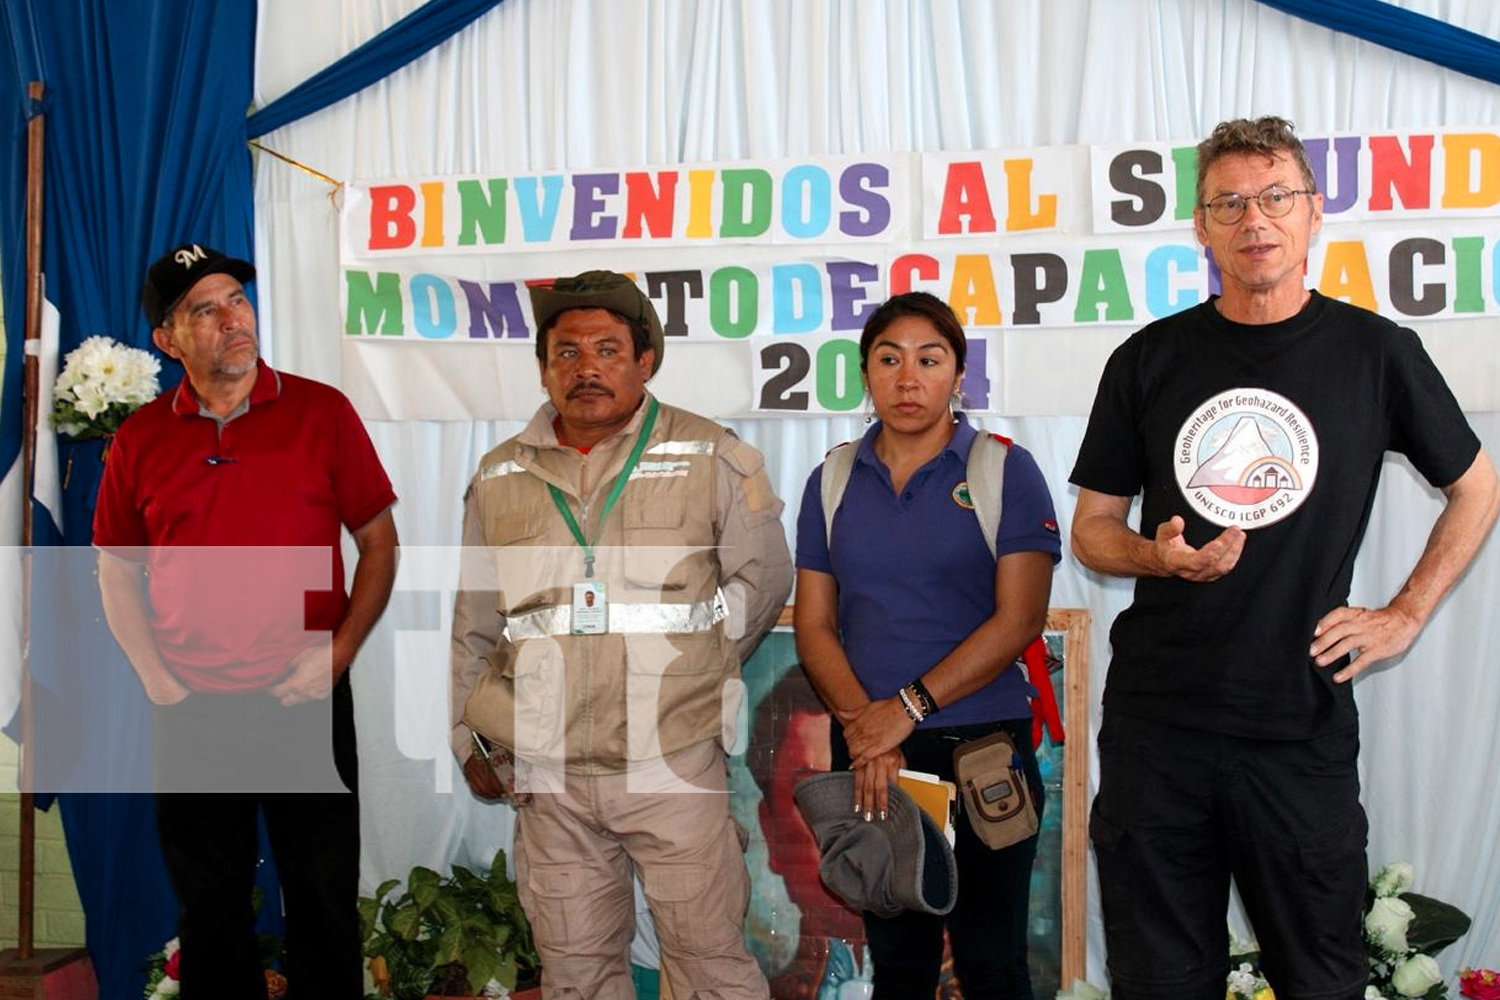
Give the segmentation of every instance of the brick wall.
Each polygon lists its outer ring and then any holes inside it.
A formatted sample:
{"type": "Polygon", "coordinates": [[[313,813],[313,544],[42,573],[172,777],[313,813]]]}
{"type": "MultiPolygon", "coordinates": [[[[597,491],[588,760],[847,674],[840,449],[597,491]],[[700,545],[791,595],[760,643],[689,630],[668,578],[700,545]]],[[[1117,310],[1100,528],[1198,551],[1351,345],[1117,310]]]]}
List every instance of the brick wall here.
{"type": "MultiPolygon", "coordinates": [[[[36,863],[34,936],[37,947],[76,947],[84,944],[85,926],[83,912],[74,883],[59,811],[55,808],[36,814],[36,863]]],[[[19,835],[19,796],[15,791],[16,746],[6,738],[0,736],[0,788],[12,789],[0,794],[0,948],[13,947],[17,944],[19,835]]]]}

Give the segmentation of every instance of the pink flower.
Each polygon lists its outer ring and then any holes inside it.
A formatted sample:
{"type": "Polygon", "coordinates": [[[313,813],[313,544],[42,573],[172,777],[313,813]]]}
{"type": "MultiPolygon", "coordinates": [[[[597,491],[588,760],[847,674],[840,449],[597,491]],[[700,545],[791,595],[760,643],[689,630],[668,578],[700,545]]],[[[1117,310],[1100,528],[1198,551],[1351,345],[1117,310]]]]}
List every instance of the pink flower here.
{"type": "Polygon", "coordinates": [[[1500,974],[1492,970],[1465,969],[1460,972],[1460,991],[1462,996],[1475,1000],[1500,1000],[1500,974]]]}
{"type": "Polygon", "coordinates": [[[164,971],[165,975],[173,979],[179,979],[178,972],[180,960],[180,950],[176,950],[165,960],[164,971]]]}

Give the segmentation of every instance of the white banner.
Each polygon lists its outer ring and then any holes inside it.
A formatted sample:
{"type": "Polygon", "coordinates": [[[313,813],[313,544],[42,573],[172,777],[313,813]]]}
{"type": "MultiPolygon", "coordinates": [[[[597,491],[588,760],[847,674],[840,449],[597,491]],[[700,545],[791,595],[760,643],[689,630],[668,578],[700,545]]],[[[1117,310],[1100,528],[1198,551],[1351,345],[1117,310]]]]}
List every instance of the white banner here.
{"type": "MultiPolygon", "coordinates": [[[[535,409],[537,376],[527,285],[601,266],[630,274],[657,307],[670,347],[659,381],[681,386],[718,416],[848,412],[862,403],[862,384],[850,354],[868,314],[890,294],[925,289],[949,302],[978,342],[967,387],[969,409],[981,413],[1084,412],[1103,356],[1132,329],[1202,302],[1220,290],[1218,269],[1192,233],[1197,164],[1194,144],[1150,143],[742,162],[504,177],[429,177],[351,184],[342,213],[342,332],[349,386],[367,415],[399,419],[524,419],[535,409]],[[462,344],[474,349],[415,359],[396,347],[462,344]],[[399,372],[409,382],[361,389],[360,377],[382,379],[381,372],[399,372]],[[1070,388],[1058,396],[1057,356],[1070,352],[1070,388]],[[480,359],[500,345],[526,346],[480,359]],[[449,392],[411,391],[417,383],[449,392]]],[[[1307,139],[1318,189],[1325,192],[1324,226],[1309,255],[1308,286],[1421,328],[1441,366],[1447,339],[1469,348],[1496,327],[1454,324],[1452,337],[1433,334],[1426,322],[1500,317],[1500,132],[1451,131],[1307,139]]],[[[1462,374],[1444,366],[1467,409],[1500,407],[1494,388],[1474,399],[1462,374]]]]}

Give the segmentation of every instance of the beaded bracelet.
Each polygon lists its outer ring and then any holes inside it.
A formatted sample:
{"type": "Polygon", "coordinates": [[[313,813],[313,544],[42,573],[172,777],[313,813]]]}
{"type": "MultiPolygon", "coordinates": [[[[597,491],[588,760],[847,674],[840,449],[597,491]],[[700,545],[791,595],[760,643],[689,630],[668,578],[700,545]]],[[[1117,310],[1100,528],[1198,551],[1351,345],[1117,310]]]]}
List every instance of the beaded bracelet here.
{"type": "Polygon", "coordinates": [[[914,723],[918,723],[922,722],[925,716],[913,699],[906,688],[902,688],[897,691],[907,715],[914,723]]]}
{"type": "Polygon", "coordinates": [[[924,710],[923,713],[924,717],[932,714],[939,710],[938,704],[919,677],[912,682],[910,686],[914,694],[920,701],[924,710]]]}

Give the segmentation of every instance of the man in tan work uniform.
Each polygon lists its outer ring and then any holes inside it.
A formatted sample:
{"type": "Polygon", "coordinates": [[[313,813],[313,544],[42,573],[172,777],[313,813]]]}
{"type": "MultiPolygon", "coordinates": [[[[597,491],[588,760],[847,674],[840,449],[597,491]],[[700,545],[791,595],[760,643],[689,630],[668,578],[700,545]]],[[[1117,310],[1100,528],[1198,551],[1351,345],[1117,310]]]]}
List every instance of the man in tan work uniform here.
{"type": "Polygon", "coordinates": [[[659,936],[664,974],[678,1000],[764,1000],[768,986],[742,940],[748,888],[740,830],[729,815],[724,744],[732,738],[743,698],[738,669],[777,618],[793,577],[780,512],[759,453],[721,425],[659,402],[644,387],[662,363],[664,332],[652,304],[629,278],[594,270],[531,291],[542,380],[549,398],[524,430],[483,457],[465,496],[465,569],[453,623],[453,744],[471,788],[482,797],[514,797],[519,806],[514,850],[520,892],[542,960],[544,997],[634,1000],[627,953],[634,930],[632,875],[639,872],[659,936]]]}

